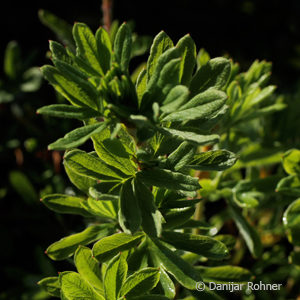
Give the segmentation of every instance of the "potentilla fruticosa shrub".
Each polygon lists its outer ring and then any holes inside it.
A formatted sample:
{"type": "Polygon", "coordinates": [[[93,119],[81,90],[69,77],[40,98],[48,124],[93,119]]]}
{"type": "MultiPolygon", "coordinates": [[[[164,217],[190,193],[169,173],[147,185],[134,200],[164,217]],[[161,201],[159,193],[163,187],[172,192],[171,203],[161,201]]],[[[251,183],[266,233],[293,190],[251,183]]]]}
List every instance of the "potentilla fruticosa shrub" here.
{"type": "Polygon", "coordinates": [[[219,299],[217,294],[207,289],[200,294],[195,291],[197,282],[216,280],[220,282],[246,282],[253,278],[250,271],[237,265],[248,250],[254,259],[261,257],[263,250],[260,234],[250,222],[253,211],[259,206],[268,204],[279,178],[262,178],[256,166],[280,163],[280,154],[268,151],[260,142],[263,137],[261,117],[284,108],[281,98],[273,96],[274,86],[267,86],[271,65],[266,62],[255,62],[247,72],[238,74],[238,65],[223,57],[211,59],[203,49],[197,54],[193,39],[187,34],[175,45],[165,32],[160,32],[154,39],[146,65],[134,84],[129,73],[129,63],[132,56],[132,35],[128,24],[122,24],[113,38],[102,27],[94,34],[85,24],[76,23],[73,28],[76,51],[51,40],[50,47],[53,64],[41,67],[43,74],[56,91],[68,100],[70,104],[55,104],[38,109],[38,113],[61,118],[73,118],[83,122],[81,126],[48,146],[50,150],[66,150],[63,163],[69,179],[78,190],[77,194],[54,194],[43,197],[42,202],[50,209],[59,213],[83,215],[90,225],[81,232],[65,237],[49,246],[45,253],[53,260],[64,260],[73,256],[77,271],[63,271],[56,277],[48,277],[39,282],[51,295],[65,299],[172,299],[176,297],[209,297],[219,299]],[[242,254],[232,260],[231,253],[239,253],[234,247],[237,239],[229,234],[217,234],[228,220],[233,220],[241,235],[238,240],[242,254]],[[217,211],[208,223],[203,213],[205,204],[221,200],[225,203],[224,212],[217,211]],[[88,152],[76,148],[89,149],[91,139],[94,147],[88,152]],[[256,160],[256,153],[260,153],[260,161],[256,160]]]}

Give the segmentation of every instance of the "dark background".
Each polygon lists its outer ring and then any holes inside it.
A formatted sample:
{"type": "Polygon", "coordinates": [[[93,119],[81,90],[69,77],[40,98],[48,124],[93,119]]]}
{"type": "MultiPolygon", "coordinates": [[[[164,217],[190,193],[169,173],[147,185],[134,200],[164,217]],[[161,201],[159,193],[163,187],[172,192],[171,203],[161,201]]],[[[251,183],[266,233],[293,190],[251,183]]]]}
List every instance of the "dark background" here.
{"type": "MultiPolygon", "coordinates": [[[[175,41],[189,32],[196,43],[198,49],[204,47],[213,57],[228,54],[241,65],[242,70],[246,70],[255,59],[273,61],[272,83],[277,84],[279,93],[292,91],[300,77],[300,0],[285,1],[249,0],[212,0],[208,1],[194,0],[163,0],[157,1],[115,0],[114,18],[123,21],[134,20],[136,24],[136,32],[141,35],[154,36],[163,29],[175,41]]],[[[11,190],[1,204],[0,220],[1,235],[0,268],[5,268],[6,281],[2,282],[0,291],[16,289],[22,291],[26,290],[26,281],[35,282],[42,278],[40,274],[41,268],[50,273],[54,270],[66,270],[65,265],[58,263],[47,264],[46,260],[40,259],[42,251],[53,242],[68,234],[70,229],[76,231],[82,224],[82,218],[74,216],[59,217],[38,203],[35,207],[24,204],[18,195],[11,190]],[[36,277],[28,277],[27,274],[36,274],[36,277]],[[41,261],[37,267],[37,260],[41,261]]],[[[34,65],[40,66],[50,62],[46,57],[49,39],[56,39],[55,35],[38,20],[38,9],[47,9],[72,24],[76,21],[85,22],[95,31],[101,23],[101,1],[63,1],[53,0],[51,1],[29,1],[23,2],[7,1],[0,11],[1,44],[0,49],[1,65],[5,47],[9,41],[16,40],[20,44],[24,57],[35,52],[34,65]]],[[[33,108],[37,108],[47,104],[57,103],[52,87],[45,84],[35,98],[33,108]]],[[[65,134],[69,130],[57,130],[51,126],[39,136],[40,150],[46,149],[46,145],[65,134]]],[[[45,166],[38,160],[27,158],[21,170],[25,172],[34,170],[37,178],[44,170],[45,166]]],[[[1,161],[1,183],[7,182],[6,173],[16,167],[13,154],[1,161]]],[[[8,114],[1,122],[0,135],[10,123],[8,114]]],[[[18,136],[26,133],[19,127],[18,136]]],[[[36,124],[42,123],[41,119],[35,117],[36,124]]],[[[4,298],[0,299],[22,299],[12,297],[4,298]]],[[[2,66],[0,66],[0,77],[2,77],[2,66]]],[[[37,190],[42,189],[42,186],[37,186],[37,190]]]]}
{"type": "MultiPolygon", "coordinates": [[[[162,29],[166,31],[175,42],[186,33],[190,33],[199,48],[204,47],[213,57],[227,53],[246,68],[255,59],[264,59],[274,62],[274,74],[273,78],[281,87],[285,87],[295,81],[299,75],[300,59],[300,1],[294,0],[287,1],[277,0],[270,1],[264,0],[212,0],[208,1],[194,0],[162,0],[158,1],[124,0],[115,0],[114,17],[122,21],[133,19],[136,23],[136,31],[140,34],[156,35],[162,29]]],[[[95,31],[101,22],[101,0],[85,1],[27,1],[21,7],[17,1],[6,1],[5,6],[0,13],[1,35],[1,55],[7,42],[13,39],[18,40],[26,54],[38,49],[37,65],[45,62],[44,55],[48,47],[48,39],[55,39],[54,34],[41,24],[37,16],[38,9],[43,8],[49,10],[73,24],[75,20],[85,22],[95,31]]]]}

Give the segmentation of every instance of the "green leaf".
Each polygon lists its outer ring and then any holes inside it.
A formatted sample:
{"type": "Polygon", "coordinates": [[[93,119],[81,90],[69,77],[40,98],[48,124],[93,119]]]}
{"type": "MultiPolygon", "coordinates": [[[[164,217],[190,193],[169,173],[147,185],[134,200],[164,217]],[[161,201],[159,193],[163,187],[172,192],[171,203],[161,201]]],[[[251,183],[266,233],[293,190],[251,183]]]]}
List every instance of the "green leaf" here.
{"type": "Polygon", "coordinates": [[[101,217],[113,219],[117,219],[117,214],[116,205],[113,203],[116,201],[105,200],[107,201],[99,201],[92,199],[94,198],[89,197],[87,201],[88,202],[83,202],[81,203],[85,210],[86,210],[90,213],[96,216],[101,217]]]}
{"type": "Polygon", "coordinates": [[[72,118],[80,120],[84,120],[89,119],[95,117],[99,117],[100,113],[89,108],[85,107],[79,107],[70,105],[60,104],[55,104],[53,105],[45,106],[37,110],[37,113],[53,117],[66,118],[72,118]]]}
{"type": "Polygon", "coordinates": [[[120,27],[116,35],[116,37],[114,43],[114,47],[115,57],[117,61],[120,65],[122,71],[124,72],[128,72],[129,62],[131,57],[132,41],[132,36],[131,31],[129,27],[126,23],[123,23],[120,27]]]}
{"type": "Polygon", "coordinates": [[[181,107],[180,106],[180,111],[192,108],[196,108],[202,105],[214,102],[214,101],[221,100],[225,103],[227,99],[227,95],[222,91],[217,90],[213,88],[211,88],[207,90],[196,95],[185,104],[181,107]]]}
{"type": "Polygon", "coordinates": [[[94,179],[81,174],[76,173],[73,169],[70,168],[66,165],[68,164],[64,162],[64,167],[66,172],[68,176],[70,181],[80,190],[87,194],[89,193],[89,188],[93,186],[97,183],[97,180],[94,179]]]}
{"type": "MultiPolygon", "coordinates": [[[[157,61],[156,67],[147,85],[147,88],[145,92],[141,101],[141,110],[145,110],[150,104],[152,107],[152,103],[157,101],[156,97],[161,96],[160,94],[162,90],[157,85],[158,81],[161,76],[162,70],[171,60],[179,58],[180,56],[179,50],[176,48],[172,48],[167,50],[161,55],[160,55],[157,61]]],[[[164,75],[167,80],[167,74],[165,71],[164,75]]],[[[160,99],[161,101],[164,99],[160,99]]]]}
{"type": "Polygon", "coordinates": [[[297,175],[290,175],[280,180],[276,188],[276,192],[278,192],[284,195],[290,196],[293,197],[300,197],[300,177],[297,175]]]}
{"type": "Polygon", "coordinates": [[[149,240],[149,249],[151,256],[154,256],[161,264],[165,270],[173,276],[174,276],[177,281],[183,286],[188,289],[194,290],[196,287],[196,283],[202,280],[200,276],[191,265],[186,262],[178,255],[169,249],[157,239],[153,238],[154,239],[149,240]]]}
{"type": "Polygon", "coordinates": [[[229,211],[235,222],[240,232],[243,237],[250,252],[253,256],[255,258],[260,257],[262,253],[262,246],[260,238],[257,232],[254,228],[255,227],[251,226],[242,214],[238,208],[231,206],[230,205],[229,210],[229,211]]]}
{"type": "Polygon", "coordinates": [[[207,89],[212,87],[216,89],[222,89],[226,84],[229,78],[231,71],[231,65],[229,60],[221,57],[219,57],[210,60],[204,65],[199,69],[192,79],[190,86],[191,93],[194,95],[207,89]]]}
{"type": "Polygon", "coordinates": [[[4,72],[7,77],[12,80],[14,80],[18,78],[21,74],[20,75],[22,65],[20,49],[18,44],[16,41],[12,41],[7,44],[5,51],[4,60],[4,72]]]}
{"type": "Polygon", "coordinates": [[[171,113],[162,119],[162,121],[178,122],[182,121],[201,120],[205,120],[216,113],[221,110],[224,105],[226,101],[226,94],[220,91],[216,91],[213,89],[211,89],[198,95],[193,98],[188,102],[180,108],[180,110],[171,113]]]}
{"type": "Polygon", "coordinates": [[[190,93],[187,87],[186,87],[182,85],[178,85],[173,88],[170,91],[164,100],[162,104],[163,104],[160,108],[163,113],[166,114],[173,112],[179,109],[182,105],[182,104],[186,102],[188,98],[190,93]]]}
{"type": "Polygon", "coordinates": [[[151,258],[153,262],[154,267],[155,267],[159,268],[160,274],[160,280],[159,282],[164,292],[164,295],[170,299],[174,299],[174,298],[176,294],[175,286],[173,282],[164,268],[161,264],[161,263],[156,256],[152,255],[151,258]]]}
{"type": "Polygon", "coordinates": [[[133,191],[133,185],[132,180],[127,180],[122,186],[120,194],[119,213],[119,221],[120,225],[124,232],[130,234],[134,234],[139,228],[142,222],[142,218],[140,209],[138,203],[138,201],[133,191]]]}
{"type": "Polygon", "coordinates": [[[95,289],[101,294],[103,294],[103,289],[102,276],[99,264],[96,260],[96,259],[92,257],[92,253],[91,249],[83,246],[79,246],[76,251],[74,257],[75,267],[76,265],[77,270],[82,277],[84,279],[95,289]]]}
{"type": "Polygon", "coordinates": [[[300,150],[294,149],[292,149],[288,151],[283,155],[283,166],[286,172],[290,175],[300,175],[300,150]]]}
{"type": "Polygon", "coordinates": [[[234,153],[231,152],[226,150],[212,150],[214,151],[209,151],[200,153],[194,156],[194,158],[190,163],[185,166],[196,170],[209,171],[221,171],[226,169],[229,168],[234,165],[237,159],[237,158],[234,153]]]}
{"type": "Polygon", "coordinates": [[[198,53],[197,56],[197,67],[198,69],[204,65],[210,60],[210,56],[208,52],[203,48],[201,48],[198,53]]]}
{"type": "Polygon", "coordinates": [[[122,287],[120,291],[120,295],[123,296],[137,296],[142,295],[153,289],[157,284],[159,280],[160,276],[159,270],[155,268],[146,268],[136,272],[127,278],[122,287]]]}
{"type": "Polygon", "coordinates": [[[217,260],[221,260],[228,257],[229,252],[226,246],[222,243],[210,237],[202,235],[197,235],[185,233],[176,232],[168,231],[163,231],[161,238],[168,243],[180,249],[198,254],[211,259],[217,260]]]}
{"type": "Polygon", "coordinates": [[[166,163],[167,167],[171,169],[171,170],[178,171],[185,167],[190,163],[193,158],[194,154],[196,150],[194,145],[187,142],[182,142],[179,147],[169,155],[166,161],[166,163]]]}
{"type": "Polygon", "coordinates": [[[123,285],[127,275],[128,266],[126,260],[125,255],[121,254],[112,259],[109,263],[106,270],[104,277],[105,295],[105,299],[108,300],[113,300],[118,299],[120,290],[123,285]]]}
{"type": "Polygon", "coordinates": [[[46,277],[38,282],[38,283],[41,287],[44,290],[51,296],[56,297],[60,297],[60,286],[59,277],[46,277]]]}
{"type": "Polygon", "coordinates": [[[92,215],[82,208],[81,203],[82,201],[86,201],[85,199],[68,195],[60,194],[50,194],[52,195],[47,195],[40,200],[47,206],[47,207],[55,212],[59,213],[68,214],[76,214],[81,215],[86,217],[90,217],[92,215]]]}
{"type": "Polygon", "coordinates": [[[157,65],[159,57],[167,50],[173,47],[174,46],[172,41],[167,34],[163,31],[161,31],[154,39],[151,48],[149,57],[147,63],[147,74],[146,78],[148,83],[157,65]]]}
{"type": "Polygon", "coordinates": [[[72,150],[67,153],[64,158],[64,163],[75,172],[81,175],[89,177],[95,179],[109,180],[109,181],[113,180],[118,181],[125,177],[122,173],[106,164],[101,160],[93,155],[80,150],[72,150]]]}
{"type": "Polygon", "coordinates": [[[77,50],[79,57],[81,57],[86,61],[88,62],[89,66],[90,66],[101,75],[105,75],[104,74],[103,70],[100,64],[100,60],[98,56],[98,52],[97,45],[95,37],[90,29],[86,24],[80,23],[75,23],[74,27],[73,28],[73,35],[77,46],[77,50]]]}
{"type": "Polygon", "coordinates": [[[233,195],[233,199],[238,206],[248,208],[255,207],[259,205],[260,200],[262,200],[264,196],[261,192],[256,190],[254,187],[254,183],[253,181],[245,180],[241,180],[243,181],[239,181],[237,185],[232,189],[233,195]]]}
{"type": "Polygon", "coordinates": [[[63,260],[73,255],[79,245],[86,245],[104,237],[110,234],[114,231],[112,225],[108,224],[103,224],[99,225],[92,225],[86,228],[84,231],[65,237],[58,241],[52,244],[47,248],[46,253],[51,259],[56,260],[63,260]]]}
{"type": "Polygon", "coordinates": [[[23,172],[19,171],[11,171],[9,174],[9,179],[10,183],[15,191],[19,194],[26,203],[30,205],[35,204],[38,198],[38,195],[29,179],[23,172]]]}
{"type": "Polygon", "coordinates": [[[100,190],[98,190],[98,186],[96,185],[94,186],[89,188],[89,195],[96,200],[105,201],[115,201],[119,199],[119,197],[118,195],[106,194],[104,193],[100,190]]]}
{"type": "Polygon", "coordinates": [[[207,267],[202,266],[196,267],[198,271],[199,271],[204,282],[226,283],[230,282],[239,283],[243,283],[251,281],[252,277],[252,275],[250,271],[238,266],[227,265],[223,266],[207,267]]]}
{"type": "Polygon", "coordinates": [[[104,298],[93,289],[89,284],[89,283],[84,280],[80,274],[73,272],[62,272],[59,277],[60,279],[61,287],[61,291],[64,297],[63,299],[72,300],[84,299],[91,300],[104,300],[104,298]]]}
{"type": "Polygon", "coordinates": [[[44,76],[51,84],[55,89],[55,90],[68,100],[69,102],[75,106],[81,106],[85,107],[87,106],[91,108],[96,110],[98,109],[97,104],[97,100],[98,96],[96,90],[88,81],[84,80],[78,76],[76,77],[72,75],[72,79],[68,78],[64,76],[55,68],[51,66],[46,65],[41,68],[41,70],[44,76]]]}
{"type": "Polygon", "coordinates": [[[49,151],[50,150],[66,150],[71,148],[75,148],[81,145],[94,135],[99,133],[103,131],[106,127],[106,123],[98,123],[89,125],[77,128],[74,130],[66,134],[64,137],[59,139],[53,143],[48,146],[49,151]]]}
{"type": "Polygon", "coordinates": [[[65,47],[59,43],[54,41],[49,41],[49,46],[51,53],[51,58],[57,60],[62,61],[71,65],[73,65],[73,61],[71,57],[69,55],[65,47]]]}
{"type": "Polygon", "coordinates": [[[202,145],[213,144],[219,141],[219,136],[215,134],[211,135],[201,135],[193,132],[176,130],[171,128],[162,127],[158,129],[162,134],[176,138],[183,141],[187,141],[195,144],[199,146],[202,145]]]}
{"type": "Polygon", "coordinates": [[[180,82],[185,85],[189,85],[196,63],[196,48],[195,44],[193,40],[189,34],[188,34],[179,40],[176,46],[179,50],[181,53],[182,60],[181,67],[180,78],[180,82]]]}
{"type": "Polygon", "coordinates": [[[283,217],[283,221],[284,225],[287,230],[288,236],[289,241],[295,245],[295,246],[299,246],[300,244],[300,199],[297,199],[289,205],[287,209],[285,211],[283,217]]]}
{"type": "Polygon", "coordinates": [[[73,50],[75,49],[75,46],[72,33],[72,26],[62,19],[58,17],[50,12],[46,10],[39,10],[39,11],[38,15],[42,23],[53,31],[61,41],[62,42],[73,50]]]}
{"type": "Polygon", "coordinates": [[[129,235],[125,233],[119,233],[115,234],[100,240],[100,241],[94,244],[93,249],[93,254],[96,259],[100,262],[102,262],[110,259],[120,252],[123,251],[130,249],[137,245],[140,242],[144,235],[143,233],[138,233],[134,235],[129,235]]]}
{"type": "Polygon", "coordinates": [[[102,71],[103,69],[104,74],[109,70],[111,66],[112,54],[112,46],[110,38],[108,32],[102,27],[100,27],[97,31],[95,37],[96,38],[97,50],[98,55],[97,55],[102,71]]]}
{"type": "Polygon", "coordinates": [[[139,74],[136,83],[136,91],[138,98],[138,102],[139,106],[140,106],[142,98],[146,90],[146,84],[147,86],[146,77],[147,79],[146,75],[147,73],[145,68],[143,68],[139,74]]]}
{"type": "Polygon", "coordinates": [[[155,89],[152,93],[151,97],[157,101],[159,103],[161,103],[172,89],[173,88],[180,83],[180,76],[181,58],[176,58],[171,60],[163,66],[158,78],[155,89]]]}
{"type": "Polygon", "coordinates": [[[160,212],[155,205],[152,193],[137,177],[133,182],[134,186],[134,194],[137,200],[140,209],[141,215],[141,221],[143,229],[148,235],[153,236],[158,236],[161,234],[162,224],[162,220],[163,218],[160,212]]]}
{"type": "Polygon", "coordinates": [[[177,227],[179,228],[184,224],[190,220],[190,219],[193,215],[195,211],[195,207],[193,206],[191,207],[186,207],[180,208],[168,209],[166,213],[164,214],[164,218],[166,222],[163,226],[164,229],[168,229],[177,227]]]}
{"type": "Polygon", "coordinates": [[[137,173],[137,177],[143,182],[149,185],[153,185],[159,187],[176,190],[190,191],[194,191],[200,188],[198,181],[198,179],[193,177],[176,172],[173,172],[169,170],[156,168],[150,169],[145,169],[137,173]]]}
{"type": "Polygon", "coordinates": [[[122,172],[127,175],[131,175],[135,174],[136,170],[131,160],[130,161],[130,156],[126,149],[120,140],[116,139],[111,140],[109,137],[110,133],[108,129],[99,135],[93,137],[94,147],[100,159],[109,165],[116,168],[122,172]],[[105,135],[108,135],[108,138],[105,139],[105,135]]]}
{"type": "Polygon", "coordinates": [[[150,295],[145,295],[134,297],[130,297],[126,299],[130,300],[169,300],[170,298],[160,295],[154,294],[148,294],[150,295]]]}

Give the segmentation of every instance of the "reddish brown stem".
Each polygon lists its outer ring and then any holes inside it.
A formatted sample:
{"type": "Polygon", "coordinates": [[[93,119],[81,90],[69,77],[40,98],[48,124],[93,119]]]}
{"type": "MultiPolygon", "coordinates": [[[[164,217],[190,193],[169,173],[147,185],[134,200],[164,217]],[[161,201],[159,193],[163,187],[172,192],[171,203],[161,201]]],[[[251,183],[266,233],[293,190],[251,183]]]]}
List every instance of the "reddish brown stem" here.
{"type": "Polygon", "coordinates": [[[113,0],[102,0],[102,6],[103,20],[102,22],[105,29],[109,32],[111,27],[112,20],[112,16],[113,0]]]}

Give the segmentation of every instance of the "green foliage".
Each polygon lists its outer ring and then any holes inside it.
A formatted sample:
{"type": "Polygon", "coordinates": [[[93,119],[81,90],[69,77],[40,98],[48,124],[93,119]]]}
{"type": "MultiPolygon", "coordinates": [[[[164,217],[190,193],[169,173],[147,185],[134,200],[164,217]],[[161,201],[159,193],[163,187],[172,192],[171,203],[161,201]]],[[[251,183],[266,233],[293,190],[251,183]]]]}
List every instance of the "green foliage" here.
{"type": "MultiPolygon", "coordinates": [[[[295,149],[283,155],[283,166],[289,177],[282,179],[280,175],[262,174],[265,170],[279,163],[284,147],[260,143],[266,136],[263,121],[267,115],[285,108],[282,98],[274,96],[275,87],[267,84],[271,67],[270,63],[256,61],[247,72],[238,73],[238,66],[230,60],[222,57],[210,59],[209,54],[202,49],[198,53],[191,37],[187,34],[175,45],[165,32],[160,32],[154,39],[146,65],[137,75],[130,76],[129,67],[136,41],[129,24],[125,23],[108,33],[102,27],[94,34],[84,23],[76,23],[72,29],[76,52],[52,41],[50,45],[54,66],[42,66],[43,75],[56,90],[69,101],[69,105],[52,105],[39,109],[38,113],[61,118],[73,118],[83,121],[83,126],[73,130],[49,146],[50,150],[66,150],[63,163],[71,182],[81,191],[76,195],[53,194],[42,198],[45,205],[56,212],[78,214],[89,218],[90,226],[49,246],[47,253],[54,261],[71,257],[75,252],[74,261],[78,272],[61,272],[58,279],[45,279],[44,289],[65,299],[172,299],[176,297],[195,296],[196,283],[200,281],[233,282],[239,283],[253,280],[252,274],[260,276],[270,262],[259,265],[268,255],[264,238],[266,231],[274,237],[283,233],[281,228],[260,223],[260,212],[265,212],[273,201],[279,202],[280,192],[293,196],[299,194],[299,153],[295,149]],[[223,200],[222,212],[212,210],[210,220],[205,220],[204,205],[223,200]],[[251,270],[237,266],[248,252],[258,265],[251,270]],[[228,233],[238,232],[236,239],[228,233]],[[93,243],[92,250],[84,246],[93,243]],[[73,149],[82,145],[85,150],[73,149]]],[[[284,217],[284,224],[291,242],[298,246],[298,199],[287,208],[284,217]]],[[[270,224],[274,224],[286,207],[282,204],[271,209],[270,224]]],[[[220,299],[219,294],[206,290],[203,295],[210,299],[220,299]]],[[[297,262],[297,256],[294,251],[290,258],[297,262]]]]}

